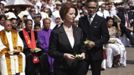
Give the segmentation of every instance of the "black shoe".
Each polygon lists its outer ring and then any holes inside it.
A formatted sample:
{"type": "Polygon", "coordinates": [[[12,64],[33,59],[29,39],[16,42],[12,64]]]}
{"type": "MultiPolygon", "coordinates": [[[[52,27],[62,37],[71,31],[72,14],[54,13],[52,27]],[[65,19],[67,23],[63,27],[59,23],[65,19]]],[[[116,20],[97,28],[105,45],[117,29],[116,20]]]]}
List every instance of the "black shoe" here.
{"type": "Polygon", "coordinates": [[[102,68],[101,67],[101,71],[104,71],[106,69],[102,68]]]}
{"type": "Polygon", "coordinates": [[[129,43],[133,46],[134,46],[134,42],[129,41],[131,42],[129,43]]]}
{"type": "Polygon", "coordinates": [[[16,73],[15,75],[20,75],[20,73],[16,73]]]}
{"type": "Polygon", "coordinates": [[[54,75],[54,72],[50,72],[50,74],[48,75],[54,75]]]}
{"type": "Polygon", "coordinates": [[[134,45],[131,45],[131,47],[134,47],[134,45]]]}
{"type": "Polygon", "coordinates": [[[113,64],[113,67],[116,68],[120,67],[120,64],[118,62],[117,64],[113,64]]]}

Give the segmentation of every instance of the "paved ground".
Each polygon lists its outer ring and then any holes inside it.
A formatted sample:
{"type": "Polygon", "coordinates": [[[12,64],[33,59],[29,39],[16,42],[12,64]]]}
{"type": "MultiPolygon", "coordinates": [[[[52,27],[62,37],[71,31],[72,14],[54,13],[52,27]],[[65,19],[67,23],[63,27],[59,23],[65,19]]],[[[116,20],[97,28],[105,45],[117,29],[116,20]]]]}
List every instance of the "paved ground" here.
{"type": "MultiPolygon", "coordinates": [[[[134,75],[134,48],[126,48],[127,52],[127,66],[124,68],[121,67],[117,68],[107,69],[104,71],[102,71],[102,75],[134,75]]],[[[87,75],[91,75],[91,71],[89,71],[87,75]]]]}

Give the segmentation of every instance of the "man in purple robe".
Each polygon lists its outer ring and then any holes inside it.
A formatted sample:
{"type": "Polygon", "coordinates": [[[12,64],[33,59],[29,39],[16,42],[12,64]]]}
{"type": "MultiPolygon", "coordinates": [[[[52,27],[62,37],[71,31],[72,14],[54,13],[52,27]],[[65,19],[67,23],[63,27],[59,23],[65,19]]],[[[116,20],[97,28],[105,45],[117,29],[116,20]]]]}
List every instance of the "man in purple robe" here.
{"type": "MultiPolygon", "coordinates": [[[[40,48],[46,53],[48,52],[49,45],[49,41],[50,35],[52,30],[50,28],[51,20],[47,18],[43,20],[43,24],[44,28],[40,31],[38,33],[38,40],[40,48]]],[[[50,65],[50,72],[53,72],[53,63],[54,59],[49,56],[48,57],[48,61],[50,65]]]]}

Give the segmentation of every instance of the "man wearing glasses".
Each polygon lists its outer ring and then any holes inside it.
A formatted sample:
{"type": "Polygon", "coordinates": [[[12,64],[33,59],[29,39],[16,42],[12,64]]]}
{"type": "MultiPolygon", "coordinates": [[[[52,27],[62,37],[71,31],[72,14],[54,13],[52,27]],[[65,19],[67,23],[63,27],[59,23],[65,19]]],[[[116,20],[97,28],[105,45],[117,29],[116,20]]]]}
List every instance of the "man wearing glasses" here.
{"type": "Polygon", "coordinates": [[[97,8],[97,3],[95,1],[87,0],[86,5],[88,13],[89,14],[79,19],[79,21],[78,26],[83,30],[84,36],[83,34],[84,38],[84,43],[87,50],[86,54],[87,54],[86,60],[87,62],[87,72],[88,70],[88,66],[91,65],[91,67],[92,75],[101,75],[101,65],[103,58],[103,46],[109,39],[109,35],[108,30],[106,26],[106,23],[104,18],[100,17],[96,14],[97,8]]]}

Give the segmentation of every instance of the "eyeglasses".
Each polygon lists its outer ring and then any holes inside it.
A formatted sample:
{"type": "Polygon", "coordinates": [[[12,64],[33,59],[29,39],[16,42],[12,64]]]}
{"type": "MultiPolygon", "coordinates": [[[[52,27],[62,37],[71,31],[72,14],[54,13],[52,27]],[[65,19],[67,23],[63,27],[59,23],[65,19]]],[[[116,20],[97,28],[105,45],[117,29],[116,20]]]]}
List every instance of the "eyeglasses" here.
{"type": "Polygon", "coordinates": [[[88,7],[88,9],[96,9],[96,7],[88,7]]]}

